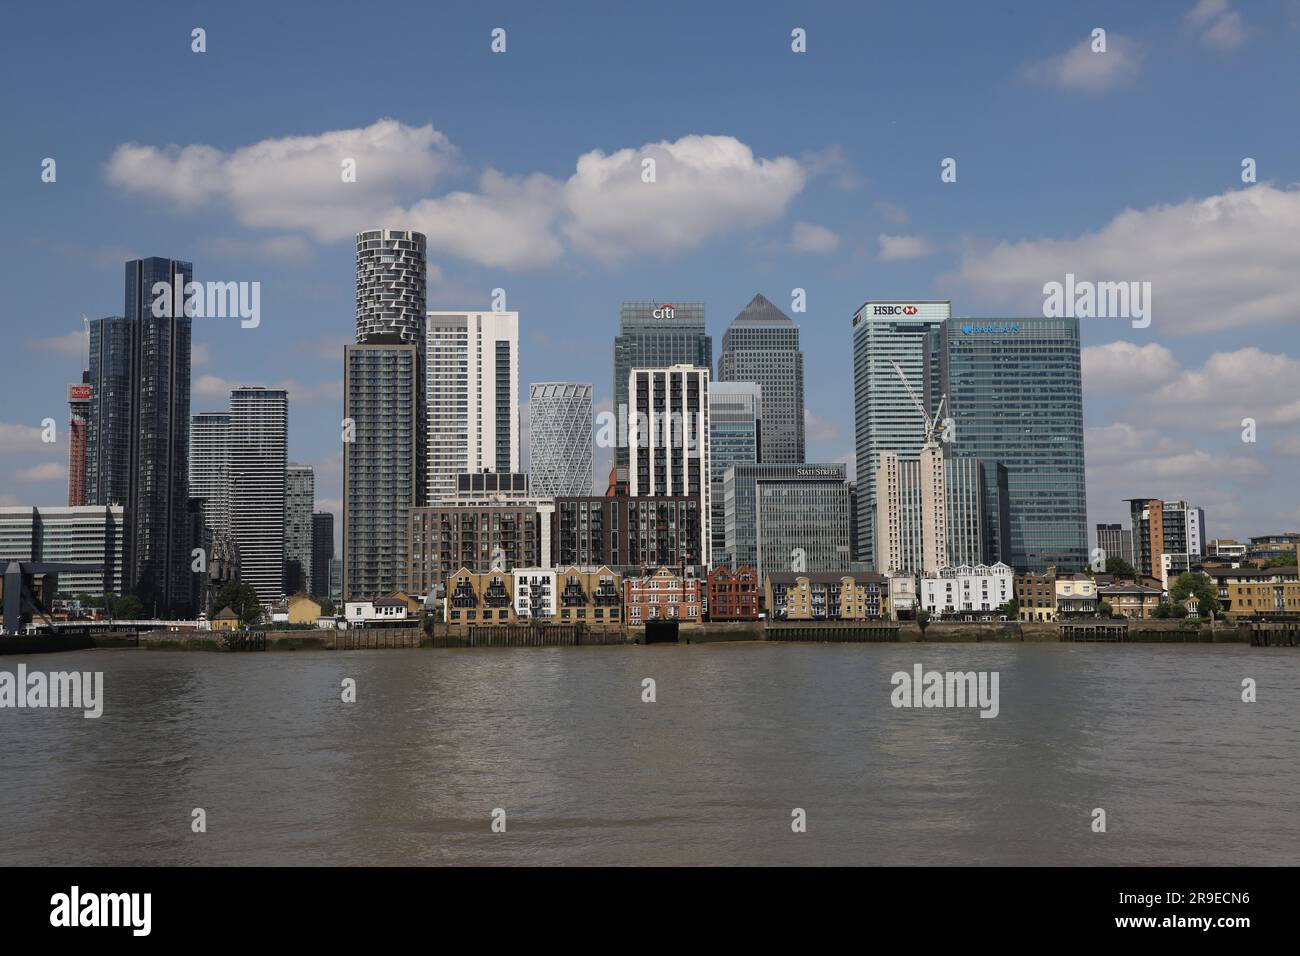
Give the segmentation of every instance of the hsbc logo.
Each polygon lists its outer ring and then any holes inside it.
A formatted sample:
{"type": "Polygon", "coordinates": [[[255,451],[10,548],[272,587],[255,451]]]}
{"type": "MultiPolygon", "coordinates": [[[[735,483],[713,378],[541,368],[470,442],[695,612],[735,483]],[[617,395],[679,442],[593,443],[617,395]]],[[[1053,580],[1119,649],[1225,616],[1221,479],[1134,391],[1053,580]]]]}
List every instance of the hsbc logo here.
{"type": "Polygon", "coordinates": [[[913,305],[906,305],[902,306],[894,305],[878,305],[873,307],[872,315],[901,315],[910,316],[918,314],[919,310],[917,306],[913,305]]]}
{"type": "Polygon", "coordinates": [[[675,316],[675,307],[670,304],[665,304],[655,309],[652,314],[655,319],[673,319],[675,316]]]}

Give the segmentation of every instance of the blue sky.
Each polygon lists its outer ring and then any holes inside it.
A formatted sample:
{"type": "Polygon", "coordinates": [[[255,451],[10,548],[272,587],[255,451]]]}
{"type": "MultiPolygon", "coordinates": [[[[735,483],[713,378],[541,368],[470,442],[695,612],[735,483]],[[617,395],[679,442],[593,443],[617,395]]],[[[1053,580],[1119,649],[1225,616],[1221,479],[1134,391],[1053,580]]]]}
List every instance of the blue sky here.
{"type": "Polygon", "coordinates": [[[122,310],[122,261],[138,254],[191,259],[197,280],[260,281],[262,325],[242,330],[234,320],[195,320],[194,411],[223,407],[231,384],[290,387],[290,458],[316,465],[320,505],[340,510],[341,347],[353,335],[354,232],[378,226],[416,227],[430,234],[430,307],[483,309],[498,286],[521,317],[521,381],[590,380],[607,404],[618,304],[627,298],[703,299],[714,338],[757,291],[788,309],[792,288],[803,288],[810,460],[852,459],[850,316],[864,299],[951,298],[956,316],[1039,315],[1043,284],[1072,272],[1091,279],[1153,282],[1153,324],[1142,330],[1121,319],[1083,320],[1090,522],[1120,520],[1125,496],[1186,497],[1206,507],[1208,534],[1235,537],[1300,527],[1295,475],[1300,458],[1300,78],[1300,5],[1289,0],[1060,4],[657,4],[614,15],[607,4],[489,4],[456,11],[418,3],[31,5],[6,11],[0,52],[2,254],[6,355],[0,428],[0,504],[65,503],[64,386],[77,378],[79,320],[122,310]],[[38,426],[47,415],[60,421],[60,444],[41,444],[38,426]],[[341,183],[340,156],[358,159],[357,183],[341,183]],[[939,181],[943,158],[957,159],[957,182],[939,181]],[[1242,158],[1256,160],[1258,183],[1241,182],[1242,158]],[[657,182],[639,180],[644,157],[657,159],[657,182]],[[206,29],[207,53],[191,52],[192,28],[206,29]],[[1105,54],[1088,49],[1095,27],[1108,31],[1105,54]],[[793,28],[807,30],[807,53],[791,52],[793,28]],[[41,182],[43,158],[57,160],[57,182],[41,182]],[[492,54],[490,32],[506,29],[506,52],[492,54]],[[1256,442],[1241,441],[1244,417],[1256,419],[1256,442]]]}

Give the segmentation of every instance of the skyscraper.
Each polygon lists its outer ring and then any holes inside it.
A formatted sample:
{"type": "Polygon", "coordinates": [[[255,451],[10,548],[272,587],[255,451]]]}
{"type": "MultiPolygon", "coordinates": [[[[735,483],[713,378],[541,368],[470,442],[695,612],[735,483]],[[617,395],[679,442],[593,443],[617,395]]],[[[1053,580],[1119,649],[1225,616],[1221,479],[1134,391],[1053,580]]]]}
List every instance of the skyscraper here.
{"type": "MultiPolygon", "coordinates": [[[[947,394],[954,427],[953,455],[1003,463],[1008,472],[1010,546],[997,543],[1017,572],[1042,572],[1050,564],[1062,571],[1084,569],[1088,563],[1079,328],[1077,318],[1031,318],[1000,319],[952,319],[943,326],[940,353],[942,388],[947,394]]],[[[996,470],[985,467],[985,485],[996,477],[996,470]]]]}
{"type": "Polygon", "coordinates": [[[423,469],[420,465],[427,451],[421,439],[419,420],[424,399],[419,370],[423,362],[419,347],[394,341],[350,345],[345,348],[344,391],[346,430],[344,444],[342,592],[344,599],[364,599],[385,596],[403,585],[406,560],[406,523],[410,509],[421,504],[423,469]]]}
{"type": "Polygon", "coordinates": [[[283,586],[285,594],[295,594],[309,589],[312,583],[313,559],[314,469],[310,466],[297,463],[287,463],[286,475],[283,586]]]}
{"type": "Polygon", "coordinates": [[[226,412],[201,412],[193,416],[191,426],[190,467],[190,497],[204,499],[204,524],[212,530],[215,539],[230,531],[231,486],[230,463],[230,414],[226,412]]]}
{"type": "Polygon", "coordinates": [[[589,495],[592,489],[593,475],[592,384],[562,383],[534,383],[530,386],[529,413],[530,454],[529,461],[530,484],[534,494],[547,497],[589,495]]]}
{"type": "Polygon", "coordinates": [[[240,552],[241,580],[254,588],[261,603],[268,604],[283,596],[288,407],[288,396],[286,390],[257,387],[241,387],[231,391],[230,413],[231,527],[240,552]]]}
{"type": "Polygon", "coordinates": [[[724,478],[727,552],[736,566],[752,566],[762,578],[770,573],[794,571],[821,572],[847,572],[850,568],[849,488],[846,478],[846,466],[840,463],[808,464],[803,463],[777,464],[762,463],[729,465],[724,478]]]}
{"type": "Polygon", "coordinates": [[[423,502],[428,449],[425,442],[428,398],[425,391],[426,271],[426,239],[421,233],[403,230],[378,229],[358,233],[356,245],[356,344],[344,347],[344,404],[343,597],[379,597],[398,588],[405,573],[406,523],[408,511],[423,502]]]}
{"type": "Polygon", "coordinates": [[[426,239],[423,234],[411,231],[382,229],[360,232],[356,239],[356,336],[358,344],[394,335],[403,344],[423,345],[426,307],[426,239]]]}
{"type": "Polygon", "coordinates": [[[334,515],[329,512],[315,512],[312,516],[311,536],[312,546],[312,562],[309,593],[314,597],[328,597],[330,593],[330,567],[335,555],[334,544],[334,515]]]}
{"type": "MultiPolygon", "coordinates": [[[[614,367],[612,398],[615,416],[621,421],[626,420],[628,402],[627,391],[630,371],[635,368],[662,368],[682,364],[712,369],[712,340],[705,332],[705,305],[701,302],[664,302],[660,300],[623,302],[620,308],[619,332],[614,341],[613,363],[614,367]]],[[[626,466],[629,459],[627,446],[620,442],[616,456],[616,465],[626,466]]]]}
{"type": "Polygon", "coordinates": [[[518,384],[518,312],[428,312],[426,319],[428,384],[427,401],[428,431],[427,499],[433,503],[454,493],[457,474],[482,471],[511,472],[520,471],[518,384]]]}
{"type": "Polygon", "coordinates": [[[89,383],[91,392],[87,438],[87,501],[97,505],[121,504],[125,507],[124,586],[139,598],[150,614],[187,613],[190,609],[190,555],[188,501],[191,318],[175,309],[173,291],[192,281],[192,264],[153,256],[125,263],[125,316],[91,322],[89,383]]]}
{"type": "Polygon", "coordinates": [[[68,386],[69,417],[68,505],[74,507],[86,505],[87,484],[86,477],[90,398],[89,371],[83,373],[82,383],[68,386]]]}
{"type": "Polygon", "coordinates": [[[762,460],[764,413],[762,387],[753,382],[712,382],[709,391],[709,428],[710,432],[712,529],[712,561],[715,565],[732,563],[726,551],[724,480],[727,465],[742,463],[756,463],[762,460]]]}
{"type": "MultiPolygon", "coordinates": [[[[86,495],[88,504],[125,504],[128,496],[131,446],[128,434],[131,422],[132,323],[124,317],[107,317],[90,321],[89,375],[90,383],[90,403],[88,411],[86,459],[86,495]]],[[[126,587],[130,588],[129,569],[123,568],[129,579],[126,587]]]]}
{"type": "Polygon", "coordinates": [[[762,387],[764,427],[762,461],[773,463],[796,463],[805,461],[804,365],[798,328],[790,318],[761,294],[757,294],[732,322],[723,336],[718,375],[719,382],[755,382],[762,387]]]}
{"type": "Polygon", "coordinates": [[[633,497],[689,496],[698,500],[701,520],[701,554],[706,565],[711,563],[711,479],[708,411],[710,373],[708,367],[676,365],[668,368],[634,369],[630,371],[628,392],[630,397],[628,443],[630,458],[628,469],[629,494],[633,497]]]}
{"type": "MultiPolygon", "coordinates": [[[[895,452],[901,461],[917,461],[924,441],[924,418],[908,391],[909,385],[915,394],[930,396],[934,391],[928,380],[939,364],[931,360],[938,347],[937,333],[951,312],[949,301],[867,301],[853,316],[854,386],[857,492],[857,559],[880,571],[876,555],[876,477],[883,452],[895,452]],[[907,384],[899,377],[898,368],[905,374],[907,384]]],[[[926,412],[935,415],[937,399],[931,399],[926,412]]]]}

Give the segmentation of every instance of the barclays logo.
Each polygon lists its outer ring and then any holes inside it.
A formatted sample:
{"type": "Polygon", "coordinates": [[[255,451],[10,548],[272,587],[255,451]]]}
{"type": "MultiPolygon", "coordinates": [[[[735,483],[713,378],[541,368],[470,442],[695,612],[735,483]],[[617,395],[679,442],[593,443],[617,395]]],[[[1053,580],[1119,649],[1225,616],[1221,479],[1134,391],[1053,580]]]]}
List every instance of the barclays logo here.
{"type": "Polygon", "coordinates": [[[961,330],[963,335],[980,334],[1018,333],[1021,328],[1020,323],[994,323],[979,324],[966,322],[962,324],[961,330]]]}

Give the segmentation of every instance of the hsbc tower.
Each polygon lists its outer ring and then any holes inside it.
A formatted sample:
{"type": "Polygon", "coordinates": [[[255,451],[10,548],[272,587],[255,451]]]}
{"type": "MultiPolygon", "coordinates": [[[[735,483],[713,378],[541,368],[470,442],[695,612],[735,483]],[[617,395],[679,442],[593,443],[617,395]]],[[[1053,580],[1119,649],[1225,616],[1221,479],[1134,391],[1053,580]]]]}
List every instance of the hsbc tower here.
{"type": "Polygon", "coordinates": [[[864,303],[853,315],[854,387],[857,493],[857,537],[855,558],[876,570],[875,554],[876,474],[882,452],[896,452],[901,460],[917,460],[924,440],[924,421],[908,391],[908,385],[925,405],[927,413],[934,414],[940,395],[938,352],[942,326],[952,313],[950,300],[875,300],[864,303]],[[898,369],[907,377],[907,385],[900,379],[898,369]]]}

